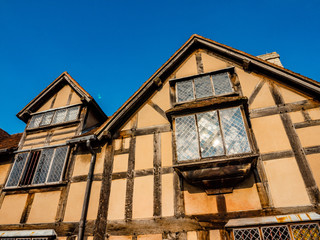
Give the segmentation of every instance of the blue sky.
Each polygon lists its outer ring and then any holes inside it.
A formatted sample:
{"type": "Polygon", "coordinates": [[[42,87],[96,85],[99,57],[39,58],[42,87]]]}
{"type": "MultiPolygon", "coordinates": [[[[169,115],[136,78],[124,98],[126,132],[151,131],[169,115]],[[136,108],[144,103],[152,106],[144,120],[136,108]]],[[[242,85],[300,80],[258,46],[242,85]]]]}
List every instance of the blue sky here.
{"type": "Polygon", "coordinates": [[[24,131],[25,124],[15,116],[22,108],[64,71],[68,71],[96,100],[107,115],[111,115],[128,98],[193,34],[195,33],[254,55],[276,51],[280,54],[283,65],[287,68],[316,80],[320,81],[320,70],[318,58],[320,51],[320,1],[313,0],[305,1],[296,0],[268,1],[188,1],[126,1],[94,0],[90,1],[48,0],[0,0],[0,88],[1,110],[0,127],[11,134],[24,131]]]}

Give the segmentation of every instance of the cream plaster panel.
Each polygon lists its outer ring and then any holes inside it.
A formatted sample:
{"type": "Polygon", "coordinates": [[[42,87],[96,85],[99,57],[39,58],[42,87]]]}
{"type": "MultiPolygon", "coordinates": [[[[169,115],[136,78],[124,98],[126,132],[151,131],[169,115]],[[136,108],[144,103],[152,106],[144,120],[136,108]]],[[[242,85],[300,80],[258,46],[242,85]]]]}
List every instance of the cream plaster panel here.
{"type": "Polygon", "coordinates": [[[88,236],[86,240],[93,240],[93,236],[88,236]]]}
{"type": "Polygon", "coordinates": [[[187,232],[187,240],[197,240],[198,239],[197,236],[197,232],[195,231],[190,231],[192,232],[187,232]]]}
{"type": "Polygon", "coordinates": [[[310,203],[305,187],[302,177],[295,159],[293,158],[283,158],[285,159],[270,160],[264,162],[264,166],[266,171],[270,189],[272,198],[274,203],[274,207],[286,207],[301,206],[310,205],[310,203]]]}
{"type": "Polygon", "coordinates": [[[14,195],[9,195],[5,196],[5,197],[0,210],[0,224],[19,224],[22,213],[24,209],[27,198],[27,194],[16,194],[14,195]]]}
{"type": "Polygon", "coordinates": [[[285,150],[290,150],[291,148],[288,138],[279,115],[273,115],[271,116],[251,119],[252,125],[253,130],[261,153],[273,152],[285,150]]]}
{"type": "Polygon", "coordinates": [[[58,240],[67,240],[67,237],[58,237],[58,240]]]}
{"type": "Polygon", "coordinates": [[[124,149],[129,149],[130,145],[130,139],[132,138],[124,138],[123,141],[124,149]]]}
{"type": "Polygon", "coordinates": [[[65,85],[57,94],[57,96],[54,103],[53,108],[63,107],[67,105],[67,100],[68,102],[69,95],[71,91],[71,87],[69,85],[65,85]]]}
{"type": "Polygon", "coordinates": [[[71,183],[68,196],[65,214],[64,219],[65,222],[72,222],[79,221],[80,219],[82,210],[84,195],[85,194],[86,182],[81,182],[79,183],[71,183]]]}
{"type": "Polygon", "coordinates": [[[313,176],[317,184],[318,188],[320,188],[320,154],[311,154],[306,156],[311,169],[313,174],[313,176]]]}
{"type": "Polygon", "coordinates": [[[98,152],[97,153],[96,157],[96,161],[95,165],[94,174],[103,173],[104,166],[104,162],[106,151],[106,146],[108,145],[103,145],[105,146],[102,146],[100,151],[98,152]]]}
{"type": "Polygon", "coordinates": [[[58,141],[52,142],[51,141],[48,145],[52,146],[60,144],[67,144],[65,143],[69,140],[67,139],[65,140],[58,141]]]}
{"type": "Polygon", "coordinates": [[[302,95],[303,94],[299,94],[293,91],[283,87],[279,87],[280,91],[285,102],[285,103],[289,103],[293,102],[302,101],[307,99],[307,97],[302,95]]]}
{"type": "Polygon", "coordinates": [[[46,136],[43,136],[43,138],[33,139],[29,139],[31,140],[26,139],[23,144],[25,145],[28,144],[39,144],[37,143],[41,144],[45,144],[44,143],[46,139],[46,136]]]}
{"type": "Polygon", "coordinates": [[[170,97],[170,90],[169,81],[167,81],[163,86],[161,90],[155,94],[151,100],[152,102],[156,104],[164,111],[166,111],[171,108],[170,97]]]}
{"type": "Polygon", "coordinates": [[[169,123],[167,119],[166,119],[155,110],[148,104],[146,104],[139,110],[138,115],[138,128],[150,127],[151,126],[168,124],[169,123]]]}
{"type": "Polygon", "coordinates": [[[311,126],[304,128],[296,129],[296,131],[300,139],[301,143],[303,147],[313,146],[320,145],[320,126],[311,126]]]}
{"type": "Polygon", "coordinates": [[[7,177],[9,173],[9,171],[11,164],[9,163],[7,164],[0,164],[0,185],[5,183],[7,177]]]}
{"type": "Polygon", "coordinates": [[[210,230],[209,233],[209,239],[212,240],[219,240],[221,239],[220,232],[219,230],[210,230]]]}
{"type": "Polygon", "coordinates": [[[40,144],[35,144],[31,146],[23,146],[21,150],[28,150],[36,148],[38,148],[46,146],[48,146],[43,143],[40,144]]]}
{"type": "Polygon", "coordinates": [[[112,240],[130,240],[133,238],[130,236],[109,236],[109,238],[107,239],[112,240]]]}
{"type": "Polygon", "coordinates": [[[147,176],[143,177],[138,177],[134,179],[133,203],[133,217],[134,219],[141,218],[152,218],[153,216],[153,176],[147,176]]]}
{"type": "Polygon", "coordinates": [[[227,63],[221,60],[214,56],[208,55],[207,53],[203,52],[201,52],[201,56],[203,64],[203,68],[205,73],[226,68],[228,65],[227,63]]]}
{"type": "Polygon", "coordinates": [[[253,92],[253,91],[258,83],[263,79],[256,76],[253,74],[249,74],[243,70],[239,68],[236,68],[236,72],[239,79],[243,95],[249,98],[253,92]]]}
{"type": "Polygon", "coordinates": [[[238,188],[234,189],[232,193],[229,194],[225,194],[225,197],[227,209],[228,212],[241,211],[245,211],[261,209],[261,206],[259,197],[256,186],[257,185],[253,184],[254,180],[252,176],[251,178],[248,179],[242,184],[238,188]],[[242,188],[241,186],[245,185],[246,183],[252,187],[246,187],[242,188]]]}
{"type": "Polygon", "coordinates": [[[137,120],[138,114],[134,114],[136,115],[133,115],[129,121],[121,128],[121,131],[125,130],[129,130],[133,127],[136,120],[137,120]]]}
{"type": "Polygon", "coordinates": [[[75,157],[75,163],[73,172],[73,176],[87,175],[89,171],[90,164],[91,158],[91,154],[89,153],[85,154],[76,154],[75,157]]]}
{"type": "Polygon", "coordinates": [[[296,111],[298,112],[290,112],[289,114],[293,123],[295,123],[304,122],[304,118],[302,112],[300,111],[296,111]]]}
{"type": "Polygon", "coordinates": [[[83,103],[82,102],[80,96],[75,92],[73,92],[70,103],[70,105],[79,104],[83,103]]]}
{"type": "Polygon", "coordinates": [[[75,132],[70,133],[58,135],[54,135],[54,133],[50,139],[50,141],[63,140],[67,139],[68,140],[72,138],[74,135],[75,137],[75,132]]]}
{"type": "Polygon", "coordinates": [[[262,108],[273,106],[275,106],[275,103],[270,91],[269,86],[267,83],[265,83],[260,90],[258,94],[250,106],[251,109],[262,108]]]}
{"type": "Polygon", "coordinates": [[[46,132],[42,132],[40,133],[27,133],[26,136],[25,140],[27,140],[31,138],[37,137],[38,139],[38,137],[43,138],[41,137],[45,138],[46,137],[48,133],[46,132]]]}
{"type": "Polygon", "coordinates": [[[120,150],[122,145],[122,139],[115,139],[114,142],[114,149],[116,150],[120,150]]]}
{"type": "Polygon", "coordinates": [[[93,181],[90,195],[88,211],[87,218],[89,220],[95,220],[97,217],[99,202],[101,186],[101,181],[93,181]]]}
{"type": "Polygon", "coordinates": [[[120,172],[126,172],[128,167],[128,160],[129,154],[120,154],[118,155],[114,155],[113,168],[113,173],[120,172]]]}
{"type": "Polygon", "coordinates": [[[162,216],[173,216],[174,214],[174,197],[173,178],[173,174],[166,174],[162,175],[162,216]]]}
{"type": "Polygon", "coordinates": [[[40,112],[45,111],[50,109],[52,102],[52,101],[54,97],[51,97],[46,103],[39,108],[36,112],[40,112]]]}
{"type": "Polygon", "coordinates": [[[76,131],[78,127],[79,126],[70,126],[72,127],[57,129],[58,130],[54,130],[54,134],[61,133],[65,131],[76,131]]]}
{"type": "Polygon", "coordinates": [[[185,206],[185,211],[186,215],[199,214],[204,214],[217,213],[217,211],[216,196],[212,195],[208,195],[201,189],[195,187],[186,183],[185,186],[184,194],[185,206]]]}
{"type": "Polygon", "coordinates": [[[54,222],[56,214],[60,196],[61,191],[52,191],[50,192],[36,193],[33,201],[27,223],[45,223],[54,222]],[[44,215],[44,211],[45,209],[45,213],[44,215]]]}
{"type": "Polygon", "coordinates": [[[320,119],[320,109],[318,108],[314,108],[312,109],[308,109],[307,111],[309,114],[312,120],[316,120],[320,119]]]}
{"type": "Polygon", "coordinates": [[[135,168],[136,170],[149,168],[153,168],[153,135],[144,135],[142,136],[137,136],[136,139],[135,161],[135,168]]]}
{"type": "Polygon", "coordinates": [[[162,166],[164,167],[168,166],[172,166],[173,162],[172,161],[172,133],[170,132],[164,132],[166,133],[161,133],[161,156],[162,166]]]}
{"type": "Polygon", "coordinates": [[[116,180],[113,180],[111,185],[111,189],[109,201],[108,216],[108,220],[117,220],[124,219],[125,215],[125,209],[126,189],[126,180],[124,179],[120,179],[116,180]]]}
{"type": "Polygon", "coordinates": [[[198,74],[197,70],[196,59],[195,54],[192,54],[184,63],[180,65],[179,69],[175,72],[176,78],[180,78],[184,77],[198,74]]]}
{"type": "Polygon", "coordinates": [[[137,236],[137,240],[162,240],[162,234],[151,234],[147,235],[139,235],[137,236]]]}

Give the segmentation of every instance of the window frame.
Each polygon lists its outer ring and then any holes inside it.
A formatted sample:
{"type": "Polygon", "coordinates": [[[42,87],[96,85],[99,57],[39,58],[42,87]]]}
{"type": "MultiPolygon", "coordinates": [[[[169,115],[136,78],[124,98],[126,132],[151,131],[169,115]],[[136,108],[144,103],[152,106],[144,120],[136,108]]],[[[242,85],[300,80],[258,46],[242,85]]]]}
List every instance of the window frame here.
{"type": "Polygon", "coordinates": [[[200,101],[213,98],[217,98],[229,96],[239,95],[239,92],[236,84],[234,81],[235,71],[235,67],[229,67],[227,68],[200,74],[190,76],[181,78],[173,79],[169,80],[169,82],[171,89],[171,101],[173,106],[196,101],[200,101]],[[213,82],[211,76],[217,75],[223,73],[227,73],[229,77],[231,87],[233,91],[232,92],[218,95],[214,95],[200,98],[196,98],[196,93],[194,83],[192,84],[193,88],[193,91],[194,99],[190,100],[182,101],[177,101],[178,94],[177,87],[177,83],[186,81],[190,81],[190,80],[194,82],[194,79],[207,76],[209,75],[210,76],[212,89],[214,90],[213,82]]]}
{"type": "Polygon", "coordinates": [[[215,108],[204,110],[194,110],[187,114],[172,115],[173,138],[174,160],[174,165],[182,165],[190,163],[197,163],[197,162],[201,163],[211,161],[215,161],[228,159],[232,159],[250,156],[255,154],[256,150],[252,137],[251,131],[250,131],[244,107],[243,105],[236,105],[234,106],[230,106],[215,108]],[[197,117],[195,117],[196,121],[195,121],[197,133],[197,139],[199,155],[199,158],[187,160],[178,160],[177,146],[176,131],[176,118],[191,115],[195,116],[196,114],[201,113],[217,111],[217,112],[226,109],[235,108],[240,107],[241,116],[242,116],[243,123],[246,133],[250,151],[248,152],[233,154],[227,154],[226,152],[224,136],[222,128],[220,116],[219,119],[219,127],[224,151],[223,155],[216,156],[202,157],[201,154],[200,138],[197,117]]]}
{"type": "Polygon", "coordinates": [[[8,175],[4,186],[4,190],[11,189],[32,188],[36,187],[49,186],[60,184],[63,182],[64,177],[69,157],[70,151],[70,146],[68,145],[63,144],[59,145],[37,148],[25,150],[17,151],[16,150],[14,160],[11,166],[9,175],[8,175]],[[43,150],[51,148],[55,149],[54,150],[52,156],[50,160],[50,164],[48,170],[46,174],[46,178],[44,183],[38,183],[34,184],[33,181],[37,172],[38,168],[39,162],[41,158],[43,150]],[[55,157],[56,150],[59,148],[64,148],[62,147],[67,147],[66,152],[61,170],[61,174],[59,180],[55,182],[47,182],[50,175],[55,157]],[[27,165],[30,160],[30,156],[32,153],[37,151],[40,151],[40,155],[38,161],[38,162],[34,170],[33,176],[30,184],[28,185],[20,185],[21,182],[23,177],[24,177],[27,165]],[[24,153],[28,153],[22,170],[20,174],[20,176],[17,185],[13,186],[7,186],[9,180],[12,174],[12,171],[14,167],[16,162],[16,158],[19,154],[23,154],[24,153]]]}
{"type": "Polygon", "coordinates": [[[30,114],[31,117],[26,127],[26,130],[29,131],[41,129],[49,127],[51,127],[72,123],[79,121],[79,117],[81,112],[81,104],[73,104],[75,105],[70,105],[57,108],[53,109],[51,109],[40,112],[30,114]],[[67,117],[68,110],[75,107],[78,107],[78,112],[75,119],[73,120],[65,121],[67,117]],[[57,112],[61,110],[66,110],[64,121],[56,123],[53,123],[53,121],[55,117],[57,112]],[[37,116],[41,116],[39,117],[41,118],[39,123],[38,126],[34,127],[30,127],[30,124],[33,118],[37,116]],[[49,113],[53,113],[52,117],[51,118],[50,123],[42,125],[43,120],[45,115],[49,113]]]}

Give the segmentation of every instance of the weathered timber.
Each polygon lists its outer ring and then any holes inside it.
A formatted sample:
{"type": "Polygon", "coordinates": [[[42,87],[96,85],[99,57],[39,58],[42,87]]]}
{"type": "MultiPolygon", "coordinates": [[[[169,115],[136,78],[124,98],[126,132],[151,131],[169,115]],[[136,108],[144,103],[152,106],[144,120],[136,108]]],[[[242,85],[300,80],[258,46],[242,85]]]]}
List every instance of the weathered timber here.
{"type": "MultiPolygon", "coordinates": [[[[60,196],[59,202],[58,204],[57,211],[55,219],[56,222],[62,222],[65,214],[67,201],[71,183],[68,181],[66,186],[62,189],[60,196]]],[[[70,151],[70,156],[71,156],[66,167],[66,174],[65,172],[66,179],[71,179],[71,175],[72,176],[75,164],[75,159],[76,157],[75,152],[77,148],[75,147],[73,147],[70,151]]]]}
{"type": "Polygon", "coordinates": [[[197,72],[199,74],[205,73],[204,72],[202,58],[201,53],[199,52],[195,54],[196,58],[197,72]]]}
{"type": "Polygon", "coordinates": [[[180,218],[185,216],[184,207],[184,203],[183,184],[183,178],[178,175],[177,172],[174,172],[173,178],[174,184],[174,213],[175,217],[180,218]]]}
{"type": "Polygon", "coordinates": [[[74,91],[72,88],[71,90],[68,97],[67,104],[65,105],[70,105],[71,100],[72,98],[72,94],[73,96],[74,91]]]}
{"type": "Polygon", "coordinates": [[[277,106],[275,106],[263,108],[254,109],[250,110],[250,118],[255,118],[273,115],[278,114],[285,112],[291,112],[300,111],[303,109],[310,109],[314,108],[319,107],[320,103],[310,100],[302,100],[304,101],[300,101],[292,103],[284,103],[277,106]]]}
{"type": "Polygon", "coordinates": [[[320,153],[320,146],[314,146],[310,147],[304,148],[304,150],[307,155],[309,154],[313,154],[320,153]]]}
{"type": "Polygon", "coordinates": [[[162,132],[169,132],[171,131],[171,127],[170,124],[165,124],[167,125],[162,125],[149,127],[137,129],[125,130],[120,132],[120,136],[125,137],[131,136],[134,135],[136,136],[145,135],[153,134],[157,132],[161,133],[162,132]]]}
{"type": "Polygon", "coordinates": [[[108,147],[107,145],[106,153],[104,161],[104,168],[102,176],[102,180],[100,194],[99,205],[98,209],[97,218],[94,227],[94,240],[101,240],[105,239],[106,228],[108,211],[111,186],[111,182],[113,159],[114,157],[113,152],[114,154],[114,149],[113,145],[109,145],[108,147]]]}
{"type": "MultiPolygon", "coordinates": [[[[281,112],[280,116],[286,132],[297,163],[299,167],[299,170],[304,181],[308,195],[312,204],[318,205],[320,198],[320,193],[312,173],[311,169],[307,160],[303,149],[301,145],[300,140],[293,126],[290,115],[285,112],[281,112]]],[[[278,87],[273,84],[270,84],[271,93],[277,105],[284,104],[284,101],[278,87]]]]}
{"type": "Polygon", "coordinates": [[[5,192],[0,192],[0,210],[2,206],[2,204],[3,203],[6,193],[5,192]]]}
{"type": "Polygon", "coordinates": [[[294,156],[294,154],[292,150],[286,150],[288,151],[283,151],[273,152],[269,153],[261,154],[261,158],[263,162],[264,161],[278,159],[292,157],[294,156]]]}
{"type": "Polygon", "coordinates": [[[159,133],[155,133],[153,139],[153,146],[154,152],[153,157],[154,177],[154,181],[153,194],[154,198],[153,205],[153,216],[161,216],[162,209],[161,200],[162,187],[161,178],[161,148],[160,144],[161,142],[160,135],[159,133]]]}
{"type": "MultiPolygon", "coordinates": [[[[57,130],[63,129],[67,128],[70,128],[78,125],[80,121],[78,118],[77,120],[69,121],[71,122],[66,122],[58,123],[54,125],[56,131],[57,130]]],[[[37,128],[33,129],[26,129],[25,132],[30,133],[41,133],[47,130],[52,128],[52,125],[44,125],[46,126],[41,126],[37,128]]]]}
{"type": "Polygon", "coordinates": [[[263,86],[265,82],[262,79],[255,87],[249,98],[248,103],[250,105],[251,105],[260,91],[263,86]]]}
{"type": "Polygon", "coordinates": [[[223,214],[227,212],[227,209],[225,197],[222,193],[221,195],[217,195],[216,198],[217,205],[217,209],[219,213],[223,214]]]}
{"type": "Polygon", "coordinates": [[[126,154],[129,153],[129,149],[118,149],[120,150],[115,150],[114,153],[114,155],[126,154]]]}
{"type": "MultiPolygon", "coordinates": [[[[32,135],[27,135],[27,136],[25,140],[26,141],[40,139],[42,139],[46,137],[45,135],[37,136],[32,137],[33,136],[32,135]],[[30,137],[28,136],[32,136],[31,137],[30,137]]],[[[63,135],[66,134],[73,133],[75,132],[74,128],[73,130],[70,130],[58,132],[59,133],[54,132],[53,136],[63,135]]]]}
{"type": "Polygon", "coordinates": [[[162,109],[156,104],[150,100],[148,103],[152,108],[156,111],[163,117],[166,119],[167,119],[167,117],[165,111],[162,109]]]}
{"type": "Polygon", "coordinates": [[[87,114],[88,112],[88,108],[89,107],[85,106],[81,108],[80,116],[79,121],[80,119],[80,124],[78,126],[76,131],[76,135],[80,135],[83,129],[84,129],[86,116],[89,114],[87,114]]]}
{"type": "Polygon", "coordinates": [[[301,111],[305,121],[311,121],[312,120],[309,113],[303,108],[301,111]]]}
{"type": "MultiPolygon", "coordinates": [[[[174,233],[186,231],[202,230],[201,226],[197,220],[193,218],[180,218],[178,219],[174,217],[166,217],[164,218],[156,218],[152,220],[145,220],[119,221],[108,221],[107,228],[107,232],[111,235],[131,235],[136,234],[134,235],[151,234],[161,234],[164,232],[169,232],[174,233]]],[[[214,227],[214,223],[210,226],[214,227]]]]}
{"type": "MultiPolygon", "coordinates": [[[[134,172],[134,176],[136,177],[140,177],[152,175],[154,174],[154,169],[152,168],[148,168],[150,169],[135,170],[134,172]]],[[[127,176],[127,172],[119,172],[117,173],[113,173],[112,176],[112,180],[121,179],[125,179],[127,176]]],[[[173,173],[173,168],[171,167],[162,167],[160,170],[161,174],[164,174],[173,173]]]]}
{"type": "Polygon", "coordinates": [[[125,218],[127,221],[132,219],[132,211],[133,197],[134,179],[135,159],[135,154],[136,138],[133,136],[130,141],[129,154],[128,164],[127,177],[126,193],[125,208],[125,218]]]}
{"type": "Polygon", "coordinates": [[[297,123],[294,123],[295,130],[296,129],[303,128],[313,126],[319,126],[320,124],[320,120],[309,120],[309,121],[297,123]]]}
{"type": "Polygon", "coordinates": [[[27,220],[30,212],[31,211],[31,207],[34,199],[35,194],[33,193],[29,193],[27,197],[27,198],[23,212],[20,219],[20,223],[26,223],[27,220]]]}
{"type": "Polygon", "coordinates": [[[209,231],[197,231],[197,239],[200,240],[210,240],[209,231]]]}
{"type": "Polygon", "coordinates": [[[50,105],[50,109],[52,109],[56,100],[56,98],[58,94],[56,93],[53,97],[53,99],[50,105]]]}
{"type": "Polygon", "coordinates": [[[5,191],[7,195],[21,194],[32,193],[48,192],[53,191],[61,191],[67,184],[66,182],[62,182],[60,183],[47,185],[43,185],[35,186],[34,185],[26,186],[15,188],[8,188],[2,190],[5,191]]]}
{"type": "MultiPolygon", "coordinates": [[[[77,176],[73,176],[70,181],[73,183],[78,182],[82,182],[87,181],[87,175],[81,175],[77,176]]],[[[102,173],[97,173],[99,174],[94,174],[93,177],[93,181],[101,181],[103,177],[102,173]]]]}

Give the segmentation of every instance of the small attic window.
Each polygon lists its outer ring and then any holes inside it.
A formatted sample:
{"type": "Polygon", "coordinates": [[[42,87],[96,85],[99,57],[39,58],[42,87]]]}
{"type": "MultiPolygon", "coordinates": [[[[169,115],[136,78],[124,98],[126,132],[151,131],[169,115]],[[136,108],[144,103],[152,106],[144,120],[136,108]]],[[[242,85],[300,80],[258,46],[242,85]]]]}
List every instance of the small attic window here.
{"type": "Polygon", "coordinates": [[[33,115],[28,126],[28,129],[32,129],[41,127],[46,126],[58,124],[72,121],[77,120],[79,114],[80,106],[71,106],[73,107],[68,107],[60,109],[52,110],[41,113],[40,113],[33,115]]]}
{"type": "Polygon", "coordinates": [[[219,96],[223,96],[234,92],[233,86],[231,80],[230,74],[227,70],[223,72],[213,73],[198,75],[200,76],[195,76],[191,78],[189,77],[185,79],[181,79],[176,82],[176,102],[178,103],[196,100],[197,99],[201,99],[211,97],[219,96]]]}

